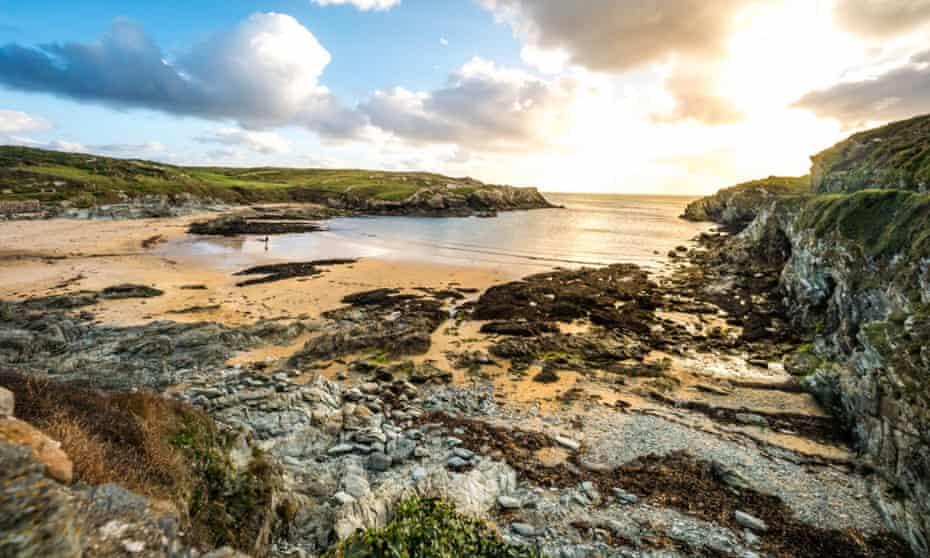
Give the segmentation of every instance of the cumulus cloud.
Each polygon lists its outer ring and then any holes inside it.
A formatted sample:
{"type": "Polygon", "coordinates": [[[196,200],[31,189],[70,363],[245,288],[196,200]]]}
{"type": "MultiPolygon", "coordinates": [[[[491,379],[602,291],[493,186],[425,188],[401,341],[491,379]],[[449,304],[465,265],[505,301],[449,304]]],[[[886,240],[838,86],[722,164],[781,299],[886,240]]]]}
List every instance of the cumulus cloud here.
{"type": "Polygon", "coordinates": [[[843,28],[865,37],[876,38],[887,38],[895,35],[913,30],[930,22],[930,0],[837,0],[834,9],[834,16],[838,24],[843,28]]]}
{"type": "Polygon", "coordinates": [[[695,120],[711,124],[729,123],[740,119],[741,114],[715,92],[716,77],[704,70],[699,74],[684,66],[712,64],[724,56],[738,15],[752,5],[765,3],[770,0],[657,0],[649,2],[621,2],[613,0],[588,0],[581,9],[576,3],[559,0],[483,0],[483,4],[501,20],[510,24],[525,43],[522,53],[523,60],[544,72],[556,74],[573,64],[596,72],[619,74],[649,65],[672,63],[672,72],[666,81],[666,90],[675,100],[675,108],[670,112],[653,118],[664,122],[695,120]]]}
{"type": "Polygon", "coordinates": [[[570,77],[552,81],[541,80],[523,72],[499,68],[491,61],[475,58],[451,76],[446,87],[430,92],[414,92],[399,88],[376,92],[372,98],[359,107],[372,124],[405,140],[415,142],[456,144],[477,150],[522,150],[546,145],[559,127],[567,122],[569,112],[582,84],[570,77]]]}
{"type": "Polygon", "coordinates": [[[573,62],[594,71],[621,72],[646,64],[663,60],[674,54],[716,56],[724,50],[734,18],[742,9],[760,0],[656,0],[648,2],[630,2],[611,0],[587,0],[583,6],[563,0],[482,0],[484,5],[513,27],[518,35],[538,49],[561,50],[569,54],[573,62]]]}
{"type": "Polygon", "coordinates": [[[840,83],[826,89],[809,93],[796,102],[795,106],[807,109],[822,117],[833,118],[850,127],[854,127],[869,122],[898,120],[919,114],[930,112],[930,50],[912,58],[909,63],[871,79],[860,81],[840,83]]]}
{"type": "Polygon", "coordinates": [[[400,4],[402,0],[312,0],[313,3],[321,6],[340,5],[352,5],[362,11],[377,10],[387,10],[400,4]]]}
{"type": "Polygon", "coordinates": [[[9,134],[39,132],[46,131],[52,128],[52,124],[44,118],[34,116],[24,112],[12,110],[0,110],[0,134],[9,134]]]}
{"type": "Polygon", "coordinates": [[[0,84],[19,90],[45,92],[84,101],[91,101],[122,108],[149,108],[175,114],[217,119],[235,119],[247,128],[263,128],[297,123],[322,134],[338,137],[351,137],[359,131],[359,119],[340,119],[336,123],[320,114],[321,110],[338,112],[344,110],[330,92],[318,80],[332,57],[308,29],[288,14],[254,14],[233,28],[217,34],[192,49],[174,62],[169,62],[160,48],[139,25],[126,19],[116,19],[110,29],[99,41],[88,43],[47,44],[33,49],[14,44],[0,48],[0,84]]]}
{"type": "Polygon", "coordinates": [[[289,143],[283,138],[272,132],[266,132],[250,131],[232,128],[221,128],[208,135],[195,138],[197,142],[208,144],[217,144],[229,146],[241,146],[258,153],[265,154],[285,153],[289,151],[289,143]]]}

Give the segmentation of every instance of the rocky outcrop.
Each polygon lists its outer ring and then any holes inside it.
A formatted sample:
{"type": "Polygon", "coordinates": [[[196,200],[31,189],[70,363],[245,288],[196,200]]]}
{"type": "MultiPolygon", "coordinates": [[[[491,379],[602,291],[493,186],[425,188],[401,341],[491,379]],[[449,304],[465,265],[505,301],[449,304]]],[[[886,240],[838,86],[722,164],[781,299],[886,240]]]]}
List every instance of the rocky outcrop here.
{"type": "Polygon", "coordinates": [[[539,192],[536,188],[520,188],[508,186],[490,186],[467,183],[448,183],[444,185],[421,188],[411,195],[401,199],[389,200],[363,195],[350,190],[338,196],[327,196],[315,201],[319,201],[330,208],[365,215],[459,216],[492,216],[498,212],[549,208],[554,207],[539,192]]]}
{"type": "Polygon", "coordinates": [[[687,206],[682,217],[692,221],[713,221],[735,229],[742,229],[756,217],[760,208],[764,207],[767,203],[781,197],[801,195],[810,192],[810,177],[781,177],[771,176],[767,178],[739,184],[719,191],[713,195],[696,200],[687,206]]]}
{"type": "Polygon", "coordinates": [[[899,189],[924,192],[930,190],[930,115],[925,115],[856,134],[844,141],[812,157],[811,177],[814,190],[820,193],[852,192],[867,189],[899,189]]]}
{"type": "Polygon", "coordinates": [[[789,311],[797,326],[808,331],[813,343],[785,363],[822,402],[846,420],[860,450],[898,490],[896,495],[876,490],[872,496],[888,522],[921,556],[930,554],[930,342],[930,236],[926,230],[930,211],[930,195],[899,191],[867,191],[847,196],[784,201],[763,207],[755,221],[725,248],[732,259],[753,260],[771,244],[783,245],[784,262],[780,283],[789,311]]]}

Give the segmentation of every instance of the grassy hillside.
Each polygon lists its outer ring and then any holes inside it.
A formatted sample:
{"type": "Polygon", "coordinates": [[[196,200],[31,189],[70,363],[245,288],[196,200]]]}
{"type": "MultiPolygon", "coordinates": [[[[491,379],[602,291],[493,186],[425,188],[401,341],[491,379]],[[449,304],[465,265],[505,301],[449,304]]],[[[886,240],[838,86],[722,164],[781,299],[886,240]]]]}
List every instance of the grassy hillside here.
{"type": "Polygon", "coordinates": [[[117,159],[93,155],[66,153],[22,147],[0,146],[0,200],[38,200],[46,202],[69,200],[88,205],[115,202],[124,196],[136,197],[148,194],[172,195],[187,193],[200,197],[209,197],[232,202],[269,201],[317,201],[333,195],[351,194],[356,197],[390,201],[404,200],[421,188],[453,184],[459,193],[493,187],[471,179],[455,179],[436,174],[358,170],[263,168],[184,167],[144,161],[117,159]]]}
{"type": "Polygon", "coordinates": [[[930,115],[925,115],[859,133],[812,157],[813,164],[812,171],[813,184],[816,191],[823,193],[852,192],[865,189],[897,189],[927,191],[930,187],[930,115]]]}
{"type": "Polygon", "coordinates": [[[851,194],[832,194],[813,196],[801,203],[798,215],[798,223],[800,227],[813,230],[817,236],[828,238],[838,237],[843,240],[852,241],[861,246],[865,255],[875,258],[902,256],[920,259],[930,255],[930,194],[898,190],[864,190],[851,194]]]}
{"type": "Polygon", "coordinates": [[[775,198],[789,197],[807,194],[811,192],[810,178],[806,176],[800,177],[783,177],[771,176],[767,178],[742,183],[720,190],[715,194],[696,201],[688,205],[683,216],[687,219],[697,221],[712,221],[735,226],[744,225],[752,220],[763,205],[775,198]]]}

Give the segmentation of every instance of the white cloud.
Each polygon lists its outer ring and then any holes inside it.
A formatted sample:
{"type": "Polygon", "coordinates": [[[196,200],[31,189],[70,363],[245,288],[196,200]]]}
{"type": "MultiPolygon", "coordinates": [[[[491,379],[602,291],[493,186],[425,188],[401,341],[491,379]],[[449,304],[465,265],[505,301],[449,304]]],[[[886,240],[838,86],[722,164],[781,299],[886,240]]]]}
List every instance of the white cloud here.
{"type": "Polygon", "coordinates": [[[272,132],[266,132],[250,131],[232,128],[223,128],[213,131],[210,135],[194,138],[196,142],[245,147],[251,151],[263,154],[277,154],[289,152],[290,147],[289,143],[279,135],[272,132]]]}
{"type": "Polygon", "coordinates": [[[247,128],[261,128],[300,124],[323,135],[352,138],[364,123],[350,114],[318,80],[332,57],[312,33],[291,16],[273,13],[259,13],[251,16],[232,28],[216,34],[171,63],[137,23],[118,18],[99,42],[43,45],[39,50],[11,44],[0,48],[0,83],[17,90],[47,92],[80,100],[98,102],[109,106],[148,108],[175,114],[217,119],[234,119],[247,128]]]}
{"type": "Polygon", "coordinates": [[[387,10],[400,4],[402,0],[312,0],[313,3],[321,6],[340,5],[352,5],[362,11],[377,10],[387,10]]]}
{"type": "Polygon", "coordinates": [[[450,44],[448,39],[444,38],[446,37],[441,37],[439,40],[439,44],[443,46],[447,46],[450,44]]]}
{"type": "Polygon", "coordinates": [[[6,134],[27,133],[47,131],[53,127],[49,121],[40,117],[34,116],[24,112],[12,110],[0,110],[0,134],[6,134]]]}
{"type": "Polygon", "coordinates": [[[564,77],[550,81],[540,79],[521,71],[501,68],[486,59],[474,58],[451,76],[446,87],[430,92],[415,92],[400,88],[379,92],[359,107],[373,125],[409,142],[455,144],[480,151],[522,151],[549,146],[565,132],[573,107],[584,87],[581,81],[573,77],[564,77]]]}

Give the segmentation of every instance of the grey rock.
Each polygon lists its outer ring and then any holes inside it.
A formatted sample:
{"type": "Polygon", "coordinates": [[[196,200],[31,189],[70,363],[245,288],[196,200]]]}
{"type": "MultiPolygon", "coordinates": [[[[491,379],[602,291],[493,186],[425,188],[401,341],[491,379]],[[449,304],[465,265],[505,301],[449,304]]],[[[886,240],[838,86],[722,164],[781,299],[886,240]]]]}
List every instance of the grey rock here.
{"type": "Polygon", "coordinates": [[[764,427],[768,427],[768,422],[766,418],[762,416],[756,414],[750,413],[738,413],[733,416],[736,420],[744,424],[755,426],[764,427]]]}
{"type": "Polygon", "coordinates": [[[343,443],[332,447],[327,450],[327,454],[331,456],[339,456],[348,454],[354,452],[355,446],[351,444],[347,444],[343,443]]]}
{"type": "Polygon", "coordinates": [[[503,509],[508,510],[512,510],[521,508],[521,504],[519,500],[515,498],[510,496],[503,495],[498,498],[498,505],[503,509]]]}
{"type": "Polygon", "coordinates": [[[634,504],[638,502],[638,498],[636,495],[615,487],[612,491],[617,500],[625,504],[634,504]]]}
{"type": "Polygon", "coordinates": [[[333,497],[339,504],[344,505],[350,504],[355,502],[356,498],[349,494],[342,491],[338,491],[333,497]]]}
{"type": "Polygon", "coordinates": [[[531,525],[524,523],[516,522],[511,524],[511,528],[513,532],[519,535],[526,537],[535,537],[537,532],[536,528],[531,525]]]}
{"type": "Polygon", "coordinates": [[[457,447],[453,450],[453,455],[461,458],[464,460],[469,460],[475,457],[475,453],[465,448],[457,447]]]}
{"type": "Polygon", "coordinates": [[[468,461],[465,460],[457,456],[452,456],[447,461],[447,466],[451,468],[462,468],[468,466],[468,461]]]}
{"type": "Polygon", "coordinates": [[[45,476],[43,466],[34,460],[28,450],[0,441],[0,534],[0,556],[23,556],[38,557],[51,556],[68,558],[82,556],[76,519],[76,512],[60,484],[45,476]]]}
{"type": "Polygon", "coordinates": [[[756,532],[766,532],[768,528],[767,524],[763,521],[745,512],[739,510],[734,512],[734,518],[737,523],[743,527],[756,532]]]}
{"type": "Polygon", "coordinates": [[[366,466],[371,470],[378,472],[383,472],[389,470],[392,464],[392,458],[387,454],[380,452],[375,452],[370,455],[366,466]]]}
{"type": "Polygon", "coordinates": [[[399,463],[410,459],[414,454],[417,448],[416,442],[406,438],[399,438],[394,447],[390,452],[392,459],[399,463]]]}

